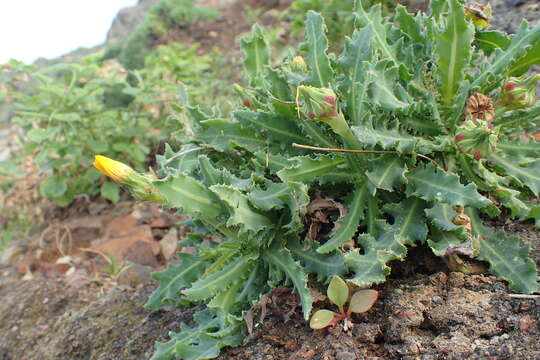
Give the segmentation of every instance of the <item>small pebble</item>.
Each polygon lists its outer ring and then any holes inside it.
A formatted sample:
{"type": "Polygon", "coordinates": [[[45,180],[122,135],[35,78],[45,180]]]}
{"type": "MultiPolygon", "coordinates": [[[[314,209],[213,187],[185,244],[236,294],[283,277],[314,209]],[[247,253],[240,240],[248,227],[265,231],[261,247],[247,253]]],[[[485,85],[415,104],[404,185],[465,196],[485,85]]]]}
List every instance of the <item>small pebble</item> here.
{"type": "Polygon", "coordinates": [[[442,303],[442,298],[439,296],[434,296],[433,295],[432,300],[435,304],[439,304],[442,303]]]}
{"type": "Polygon", "coordinates": [[[516,7],[524,4],[526,0],[507,0],[507,4],[510,6],[514,6],[516,7]]]}
{"type": "Polygon", "coordinates": [[[355,357],[354,353],[343,351],[342,352],[338,352],[336,355],[336,360],[356,360],[356,355],[355,357]]]}

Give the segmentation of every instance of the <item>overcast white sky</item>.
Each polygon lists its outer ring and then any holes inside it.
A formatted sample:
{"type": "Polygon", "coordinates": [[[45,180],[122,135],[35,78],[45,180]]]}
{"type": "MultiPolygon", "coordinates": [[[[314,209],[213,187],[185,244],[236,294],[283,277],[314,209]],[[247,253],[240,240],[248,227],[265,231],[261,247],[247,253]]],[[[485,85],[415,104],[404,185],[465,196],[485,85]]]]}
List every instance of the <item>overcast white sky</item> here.
{"type": "Polygon", "coordinates": [[[0,64],[13,58],[30,63],[39,57],[54,58],[81,46],[88,47],[102,43],[117,12],[123,7],[135,5],[138,0],[0,0],[0,64]]]}

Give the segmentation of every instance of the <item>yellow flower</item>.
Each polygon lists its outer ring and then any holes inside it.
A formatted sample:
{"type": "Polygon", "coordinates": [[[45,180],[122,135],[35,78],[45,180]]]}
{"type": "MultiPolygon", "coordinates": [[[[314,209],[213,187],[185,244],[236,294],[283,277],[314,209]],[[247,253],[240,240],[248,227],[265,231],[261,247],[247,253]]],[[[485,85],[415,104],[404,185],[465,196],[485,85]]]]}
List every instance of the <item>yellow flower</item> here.
{"type": "Polygon", "coordinates": [[[115,181],[120,182],[124,182],[134,175],[135,171],[127,165],[118,161],[100,155],[96,155],[93,165],[95,167],[101,172],[115,181]]]}

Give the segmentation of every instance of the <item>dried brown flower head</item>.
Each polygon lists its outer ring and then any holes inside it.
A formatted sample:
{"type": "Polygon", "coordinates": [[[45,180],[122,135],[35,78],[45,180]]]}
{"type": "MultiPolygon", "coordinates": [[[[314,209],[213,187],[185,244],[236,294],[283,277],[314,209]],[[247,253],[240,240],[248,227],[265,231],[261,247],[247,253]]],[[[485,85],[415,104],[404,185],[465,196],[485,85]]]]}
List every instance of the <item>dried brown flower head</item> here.
{"type": "Polygon", "coordinates": [[[473,121],[476,119],[484,120],[490,123],[493,119],[495,115],[495,109],[492,101],[490,97],[480,93],[473,93],[468,99],[464,110],[464,114],[465,118],[471,117],[473,121]]]}

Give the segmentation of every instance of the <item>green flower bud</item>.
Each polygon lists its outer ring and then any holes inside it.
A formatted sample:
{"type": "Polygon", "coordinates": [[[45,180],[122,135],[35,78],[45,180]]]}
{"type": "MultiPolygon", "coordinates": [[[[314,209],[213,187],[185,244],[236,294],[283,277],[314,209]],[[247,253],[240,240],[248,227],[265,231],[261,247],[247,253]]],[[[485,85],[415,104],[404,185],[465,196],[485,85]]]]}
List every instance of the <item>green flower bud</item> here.
{"type": "Polygon", "coordinates": [[[341,136],[347,145],[352,148],[358,148],[359,144],[347,123],[344,116],[339,111],[337,101],[337,96],[331,88],[318,88],[310,86],[302,86],[298,86],[298,99],[300,102],[300,109],[309,119],[321,121],[327,123],[335,133],[341,136]]]}
{"type": "Polygon", "coordinates": [[[540,74],[536,74],[525,78],[524,76],[517,78],[513,77],[508,79],[501,92],[499,101],[497,105],[501,106],[509,110],[521,109],[531,107],[536,101],[536,86],[540,79],[540,74]]]}
{"type": "Polygon", "coordinates": [[[470,155],[477,159],[485,158],[491,152],[495,152],[498,139],[499,127],[493,128],[491,124],[486,121],[478,119],[474,119],[465,121],[456,128],[456,134],[454,139],[456,146],[459,151],[470,155]]]}
{"type": "Polygon", "coordinates": [[[252,109],[256,108],[256,105],[259,103],[256,97],[256,92],[253,90],[247,89],[237,84],[233,84],[233,87],[235,91],[239,94],[242,99],[242,104],[246,107],[252,109]]]}
{"type": "Polygon", "coordinates": [[[308,86],[298,86],[298,94],[301,101],[302,108],[302,112],[310,119],[318,120],[329,123],[340,117],[337,106],[336,95],[332,89],[328,88],[319,88],[308,86]]]}

